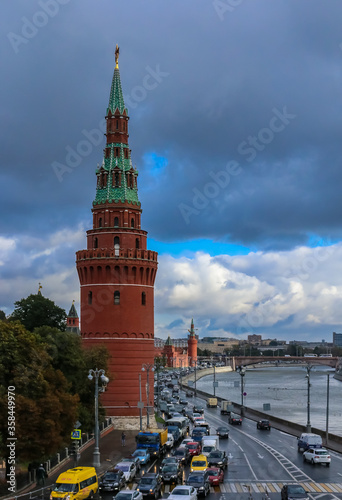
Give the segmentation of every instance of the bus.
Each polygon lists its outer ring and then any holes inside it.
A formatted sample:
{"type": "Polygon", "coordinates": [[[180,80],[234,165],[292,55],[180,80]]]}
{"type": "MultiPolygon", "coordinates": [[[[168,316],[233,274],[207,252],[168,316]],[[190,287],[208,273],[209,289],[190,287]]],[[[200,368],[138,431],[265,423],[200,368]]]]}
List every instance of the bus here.
{"type": "Polygon", "coordinates": [[[168,419],[166,422],[166,426],[177,426],[179,429],[182,437],[186,436],[189,430],[189,420],[185,417],[173,417],[175,418],[168,419]]]}

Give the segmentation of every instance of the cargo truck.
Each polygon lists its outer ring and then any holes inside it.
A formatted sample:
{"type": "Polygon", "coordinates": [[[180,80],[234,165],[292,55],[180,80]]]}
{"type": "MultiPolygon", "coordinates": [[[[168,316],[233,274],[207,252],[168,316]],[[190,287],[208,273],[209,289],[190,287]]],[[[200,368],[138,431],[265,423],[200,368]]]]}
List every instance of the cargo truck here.
{"type": "Polygon", "coordinates": [[[208,398],[207,403],[207,407],[210,408],[214,408],[214,407],[216,408],[218,404],[218,402],[217,398],[208,398]]]}
{"type": "Polygon", "coordinates": [[[168,431],[167,429],[154,429],[147,431],[141,431],[137,434],[136,439],[136,445],[137,449],[147,449],[152,457],[159,457],[163,455],[166,450],[166,446],[168,431]]]}
{"type": "Polygon", "coordinates": [[[221,401],[221,414],[225,414],[230,415],[232,406],[233,405],[231,401],[221,401]]]}

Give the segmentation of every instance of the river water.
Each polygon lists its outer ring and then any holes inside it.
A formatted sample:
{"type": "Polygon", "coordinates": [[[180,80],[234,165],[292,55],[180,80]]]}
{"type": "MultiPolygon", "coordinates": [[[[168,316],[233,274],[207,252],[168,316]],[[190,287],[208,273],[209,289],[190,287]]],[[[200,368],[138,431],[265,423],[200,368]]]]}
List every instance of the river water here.
{"type": "MultiPolygon", "coordinates": [[[[264,367],[247,369],[244,379],[244,391],[246,395],[244,399],[244,405],[263,412],[263,404],[268,403],[271,409],[265,413],[276,416],[301,424],[306,425],[307,419],[308,385],[306,376],[307,372],[305,367],[298,367],[264,367]]],[[[333,378],[334,370],[328,367],[316,366],[311,369],[310,376],[310,416],[311,426],[326,430],[327,388],[327,374],[330,374],[329,381],[329,432],[342,436],[342,382],[333,378]]],[[[216,373],[216,381],[219,385],[215,389],[217,396],[241,404],[241,389],[240,382],[241,376],[236,372],[228,372],[226,373],[216,373]]],[[[213,375],[209,375],[197,380],[197,388],[208,393],[214,394],[213,383],[214,379],[213,375]]]]}

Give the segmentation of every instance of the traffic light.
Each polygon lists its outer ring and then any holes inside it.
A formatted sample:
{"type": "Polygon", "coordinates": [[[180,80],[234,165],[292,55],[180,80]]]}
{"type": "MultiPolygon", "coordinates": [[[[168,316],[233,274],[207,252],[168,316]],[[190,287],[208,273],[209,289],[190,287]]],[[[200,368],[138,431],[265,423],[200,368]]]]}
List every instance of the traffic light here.
{"type": "Polygon", "coordinates": [[[77,455],[79,450],[79,444],[78,440],[73,440],[69,448],[69,453],[72,455],[77,455]]]}

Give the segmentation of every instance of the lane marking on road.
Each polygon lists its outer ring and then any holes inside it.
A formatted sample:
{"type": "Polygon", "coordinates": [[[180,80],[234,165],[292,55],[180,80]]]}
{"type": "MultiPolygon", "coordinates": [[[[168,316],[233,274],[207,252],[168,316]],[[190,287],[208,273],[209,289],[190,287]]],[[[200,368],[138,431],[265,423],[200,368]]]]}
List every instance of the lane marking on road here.
{"type": "Polygon", "coordinates": [[[258,479],[253,469],[250,464],[250,463],[245,453],[244,452],[244,456],[247,463],[256,481],[258,480],[258,479]]]}
{"type": "Polygon", "coordinates": [[[283,455],[272,447],[256,438],[252,435],[244,431],[238,429],[235,431],[239,432],[257,443],[270,453],[295,481],[315,481],[305,473],[297,466],[283,455]]]}

